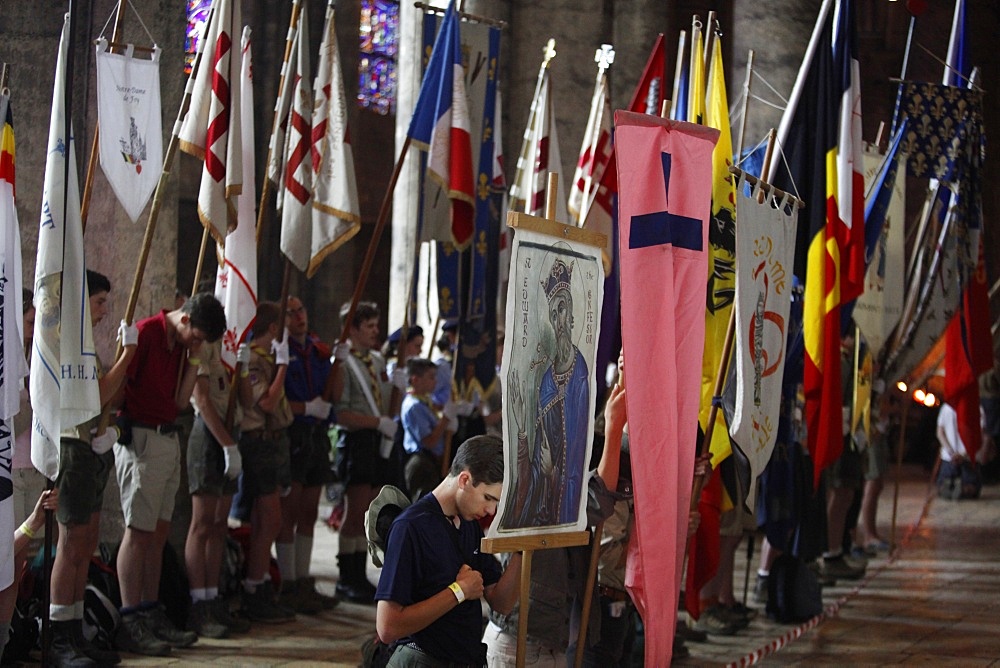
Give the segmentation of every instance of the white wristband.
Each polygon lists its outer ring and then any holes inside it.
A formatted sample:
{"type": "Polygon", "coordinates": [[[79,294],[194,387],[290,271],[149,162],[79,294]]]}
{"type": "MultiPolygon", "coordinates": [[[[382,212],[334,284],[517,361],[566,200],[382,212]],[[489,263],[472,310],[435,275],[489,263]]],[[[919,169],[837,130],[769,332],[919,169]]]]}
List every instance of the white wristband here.
{"type": "Polygon", "coordinates": [[[465,601],[465,596],[464,592],[461,587],[457,582],[451,583],[448,587],[454,594],[458,602],[461,603],[465,601]]]}

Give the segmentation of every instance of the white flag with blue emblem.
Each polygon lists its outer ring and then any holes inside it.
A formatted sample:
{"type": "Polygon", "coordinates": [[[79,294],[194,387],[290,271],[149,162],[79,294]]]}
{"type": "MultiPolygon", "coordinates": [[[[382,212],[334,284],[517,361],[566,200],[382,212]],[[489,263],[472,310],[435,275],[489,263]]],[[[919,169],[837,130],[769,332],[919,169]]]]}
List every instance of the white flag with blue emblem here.
{"type": "Polygon", "coordinates": [[[62,34],[57,62],[52,104],[36,262],[34,303],[36,312],[30,379],[30,393],[34,418],[31,459],[35,467],[51,480],[58,474],[60,431],[88,421],[100,412],[97,364],[86,282],[77,166],[72,137],[65,137],[65,85],[69,19],[67,15],[62,34]]]}

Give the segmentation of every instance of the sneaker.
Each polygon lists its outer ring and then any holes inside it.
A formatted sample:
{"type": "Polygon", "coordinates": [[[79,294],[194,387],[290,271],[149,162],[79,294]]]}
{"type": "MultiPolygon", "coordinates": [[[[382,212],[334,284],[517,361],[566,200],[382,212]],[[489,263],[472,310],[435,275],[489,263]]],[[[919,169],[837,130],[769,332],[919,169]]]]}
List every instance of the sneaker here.
{"type": "Polygon", "coordinates": [[[734,604],[726,608],[731,615],[746,619],[748,623],[758,616],[758,610],[746,606],[739,602],[735,602],[734,604]]]}
{"type": "Polygon", "coordinates": [[[824,572],[820,563],[822,559],[809,562],[807,566],[815,575],[819,584],[824,587],[831,587],[837,584],[836,577],[824,572]]]}
{"type": "Polygon", "coordinates": [[[244,590],[241,597],[243,614],[251,621],[266,623],[281,623],[294,620],[295,612],[276,602],[270,580],[258,585],[252,594],[244,590]]]}
{"type": "Polygon", "coordinates": [[[769,596],[768,576],[762,576],[758,574],[754,589],[753,598],[756,603],[763,605],[767,604],[769,596]]]}
{"type": "Polygon", "coordinates": [[[334,596],[329,596],[320,592],[316,586],[314,577],[308,577],[299,579],[296,586],[300,596],[304,595],[318,602],[322,610],[330,610],[336,607],[340,601],[334,596]]]}
{"type": "Polygon", "coordinates": [[[187,625],[187,629],[201,636],[218,639],[227,637],[228,633],[228,628],[212,616],[211,601],[205,600],[201,600],[193,603],[188,618],[187,625]]]}
{"type": "Polygon", "coordinates": [[[735,603],[732,607],[721,604],[712,607],[716,615],[729,622],[739,630],[747,628],[755,615],[756,617],[756,611],[748,612],[743,612],[749,610],[735,603]]]}
{"type": "Polygon", "coordinates": [[[865,568],[853,565],[842,555],[835,558],[822,558],[820,569],[823,575],[834,579],[857,580],[864,576],[865,568]]]}
{"type": "Polygon", "coordinates": [[[198,636],[195,632],[178,629],[169,619],[162,604],[157,603],[155,606],[139,613],[147,626],[157,638],[175,648],[186,648],[197,642],[198,636]]]}
{"type": "Polygon", "coordinates": [[[283,581],[280,599],[281,604],[299,614],[314,615],[319,613],[323,609],[321,603],[310,595],[306,589],[305,580],[283,581]]]}
{"type": "Polygon", "coordinates": [[[151,656],[168,656],[171,651],[171,646],[157,638],[147,626],[144,616],[138,613],[122,615],[120,624],[115,640],[118,648],[129,653],[151,656]]]}
{"type": "Polygon", "coordinates": [[[702,631],[710,635],[732,636],[739,630],[736,625],[728,619],[724,617],[719,606],[713,606],[704,611],[703,609],[701,616],[695,623],[693,627],[695,630],[702,631]]]}
{"type": "Polygon", "coordinates": [[[214,598],[210,603],[210,609],[212,617],[218,622],[227,628],[230,633],[245,633],[249,631],[251,627],[250,623],[245,619],[233,615],[230,609],[229,604],[222,596],[214,598]]]}

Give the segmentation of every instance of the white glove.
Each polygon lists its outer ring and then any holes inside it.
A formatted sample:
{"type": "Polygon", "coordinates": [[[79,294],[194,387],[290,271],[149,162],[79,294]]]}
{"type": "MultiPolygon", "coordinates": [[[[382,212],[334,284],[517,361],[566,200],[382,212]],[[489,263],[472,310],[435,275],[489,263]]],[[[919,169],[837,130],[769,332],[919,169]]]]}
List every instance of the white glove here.
{"type": "Polygon", "coordinates": [[[332,357],[331,358],[331,362],[338,361],[345,362],[350,354],[351,346],[347,341],[335,344],[332,357]]]}
{"type": "Polygon", "coordinates": [[[407,387],[409,378],[405,368],[395,368],[392,374],[392,384],[401,391],[405,391],[407,387]]]}
{"type": "Polygon", "coordinates": [[[324,400],[320,396],[304,403],[304,415],[323,420],[328,419],[332,404],[324,400]]]}
{"type": "Polygon", "coordinates": [[[120,340],[123,347],[136,346],[138,341],[138,332],[137,327],[133,324],[128,324],[123,318],[120,322],[118,333],[118,337],[120,340]]]}
{"type": "Polygon", "coordinates": [[[459,413],[459,404],[455,402],[449,401],[445,404],[442,410],[443,416],[450,421],[454,421],[459,413]]]}
{"type": "Polygon", "coordinates": [[[250,359],[250,346],[246,343],[241,343],[238,347],[236,354],[236,363],[244,366],[248,364],[250,359]]]}
{"type": "Polygon", "coordinates": [[[388,438],[394,438],[399,425],[390,417],[386,416],[380,416],[377,429],[388,438]]]}
{"type": "Polygon", "coordinates": [[[458,429],[458,421],[457,417],[455,418],[450,418],[448,421],[448,425],[445,430],[452,433],[457,433],[458,429]]]}
{"type": "Polygon", "coordinates": [[[234,480],[238,478],[242,471],[242,461],[241,454],[235,444],[231,446],[223,446],[225,465],[224,475],[230,480],[234,480]]]}
{"type": "Polygon", "coordinates": [[[282,340],[275,339],[272,343],[271,351],[275,356],[275,361],[276,365],[287,365],[289,362],[289,351],[287,333],[282,340]]]}
{"type": "Polygon", "coordinates": [[[91,431],[92,436],[91,445],[92,451],[98,455],[102,455],[109,451],[118,439],[119,435],[117,427],[113,425],[107,427],[104,433],[100,435],[96,435],[96,429],[91,431]]]}
{"type": "Polygon", "coordinates": [[[473,412],[475,408],[474,404],[470,402],[461,401],[456,403],[456,414],[459,416],[466,417],[470,416],[473,412]]]}

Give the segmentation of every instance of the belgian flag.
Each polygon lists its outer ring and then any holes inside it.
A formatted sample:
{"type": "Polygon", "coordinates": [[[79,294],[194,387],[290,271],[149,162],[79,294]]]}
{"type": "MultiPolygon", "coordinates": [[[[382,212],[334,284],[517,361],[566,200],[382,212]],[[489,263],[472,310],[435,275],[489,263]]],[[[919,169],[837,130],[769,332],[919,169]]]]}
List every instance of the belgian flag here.
{"type": "Polygon", "coordinates": [[[804,383],[809,450],[814,462],[814,477],[817,484],[821,471],[839,458],[843,445],[843,401],[840,364],[841,306],[862,294],[864,276],[864,194],[861,157],[861,105],[853,0],[825,0],[778,133],[778,146],[784,154],[784,160],[776,160],[771,180],[777,187],[799,193],[807,206],[800,217],[808,226],[796,249],[794,272],[804,283],[804,383]]]}

